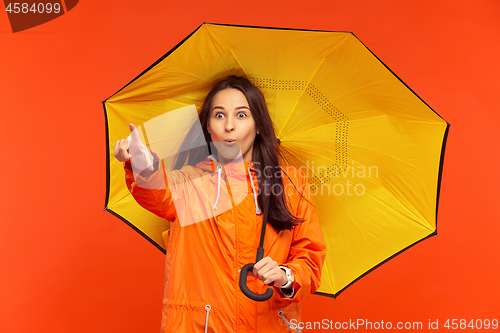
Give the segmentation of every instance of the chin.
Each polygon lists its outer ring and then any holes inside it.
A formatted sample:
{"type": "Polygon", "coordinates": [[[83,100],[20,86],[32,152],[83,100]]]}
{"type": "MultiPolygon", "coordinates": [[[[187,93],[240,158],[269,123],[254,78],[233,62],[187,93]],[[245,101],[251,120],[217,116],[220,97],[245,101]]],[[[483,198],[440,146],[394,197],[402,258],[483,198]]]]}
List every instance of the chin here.
{"type": "Polygon", "coordinates": [[[236,145],[235,145],[231,147],[224,146],[222,146],[226,144],[222,142],[223,143],[215,143],[215,145],[219,159],[219,163],[221,158],[223,158],[227,160],[233,160],[237,158],[242,156],[240,148],[236,145]]]}

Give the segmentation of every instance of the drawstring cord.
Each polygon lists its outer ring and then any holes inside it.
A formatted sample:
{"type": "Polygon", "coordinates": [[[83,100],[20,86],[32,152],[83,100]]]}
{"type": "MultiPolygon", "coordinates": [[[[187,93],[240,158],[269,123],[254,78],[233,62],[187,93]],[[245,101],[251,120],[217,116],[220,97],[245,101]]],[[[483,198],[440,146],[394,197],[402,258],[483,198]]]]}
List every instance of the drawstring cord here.
{"type": "Polygon", "coordinates": [[[261,214],[261,211],[258,205],[257,198],[257,196],[255,188],[253,181],[253,180],[250,169],[250,163],[248,166],[248,172],[250,177],[250,181],[254,196],[254,202],[256,210],[256,214],[259,215],[261,214]]]}
{"type": "Polygon", "coordinates": [[[295,332],[299,333],[302,331],[297,326],[292,324],[284,317],[283,313],[284,312],[280,310],[278,313],[278,314],[286,323],[289,327],[289,328],[294,330],[295,332]]]}
{"type": "Polygon", "coordinates": [[[207,310],[206,318],[205,329],[205,333],[207,333],[208,326],[209,312],[211,308],[211,306],[207,304],[205,307],[206,312],[207,310]]]}
{"type": "Polygon", "coordinates": [[[213,205],[213,209],[215,210],[217,209],[217,205],[220,197],[220,186],[221,174],[222,166],[220,165],[217,166],[218,174],[218,185],[217,196],[215,204],[213,205]]]}
{"type": "MultiPolygon", "coordinates": [[[[255,187],[253,181],[253,179],[250,168],[250,165],[248,165],[248,173],[250,177],[250,181],[253,192],[254,198],[254,203],[256,211],[256,214],[259,215],[261,214],[261,210],[258,205],[257,195],[255,187]]],[[[218,179],[217,196],[215,203],[213,205],[213,209],[216,210],[217,206],[220,196],[221,176],[222,168],[221,164],[217,166],[218,175],[218,179]]]]}
{"type": "MultiPolygon", "coordinates": [[[[280,310],[278,313],[279,316],[285,321],[289,328],[294,330],[295,332],[299,333],[302,331],[297,326],[292,324],[284,317],[283,313],[284,312],[280,310]]],[[[207,333],[208,329],[208,327],[209,313],[211,309],[211,307],[208,303],[205,307],[206,313],[205,332],[206,333],[207,333]]]]}

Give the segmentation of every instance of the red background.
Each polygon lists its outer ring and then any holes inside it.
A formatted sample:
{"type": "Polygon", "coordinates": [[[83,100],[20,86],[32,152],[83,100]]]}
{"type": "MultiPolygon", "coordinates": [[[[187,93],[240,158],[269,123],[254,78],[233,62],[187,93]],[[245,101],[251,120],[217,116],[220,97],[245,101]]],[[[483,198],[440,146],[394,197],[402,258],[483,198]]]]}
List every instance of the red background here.
{"type": "Polygon", "coordinates": [[[422,321],[426,328],[428,321],[439,319],[440,329],[447,319],[500,319],[499,256],[500,217],[495,206],[499,204],[499,115],[497,102],[500,68],[500,2],[493,0],[458,1],[454,0],[288,1],[127,1],[82,1],[70,12],[52,21],[24,32],[12,33],[5,11],[0,12],[0,95],[1,125],[0,174],[0,332],[158,332],[160,326],[164,255],[122,222],[103,210],[105,191],[105,146],[104,113],[101,103],[169,50],[203,22],[343,31],[352,31],[413,90],[451,124],[444,165],[438,221],[438,235],[415,246],[358,281],[335,300],[315,294],[304,301],[303,321],[365,319],[374,322],[422,321]]]}

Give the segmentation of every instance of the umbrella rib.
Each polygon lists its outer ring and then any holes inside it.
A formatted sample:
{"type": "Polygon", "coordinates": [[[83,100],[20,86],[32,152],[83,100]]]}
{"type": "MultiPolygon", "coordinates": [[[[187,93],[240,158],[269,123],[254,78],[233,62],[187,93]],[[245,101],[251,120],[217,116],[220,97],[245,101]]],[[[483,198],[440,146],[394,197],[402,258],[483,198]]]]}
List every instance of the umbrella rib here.
{"type": "MultiPolygon", "coordinates": [[[[428,229],[428,228],[425,224],[418,222],[422,219],[417,218],[417,216],[414,212],[418,211],[415,207],[402,203],[406,208],[408,211],[413,213],[415,217],[415,219],[419,224],[428,229]]],[[[331,161],[333,164],[336,163],[329,158],[320,154],[317,154],[313,152],[303,149],[294,147],[294,150],[298,150],[314,155],[323,157],[331,161]]],[[[284,149],[291,155],[298,160],[304,165],[306,165],[302,159],[292,152],[292,150],[288,148],[284,149]]],[[[375,181],[371,179],[367,178],[367,180],[379,186],[381,186],[384,191],[389,192],[385,187],[375,181]]],[[[317,178],[321,179],[319,175],[312,170],[310,170],[314,176],[319,177],[317,178]]],[[[414,166],[414,165],[408,164],[411,166],[419,170],[421,170],[420,169],[414,166]]],[[[423,217],[423,215],[419,213],[420,217],[423,217]]],[[[363,147],[355,146],[362,149],[363,149],[363,147]]],[[[388,155],[387,156],[395,158],[392,156],[388,155]]],[[[401,161],[400,159],[396,159],[396,160],[401,161]]]]}
{"type": "Polygon", "coordinates": [[[375,82],[371,82],[361,86],[357,87],[354,89],[347,91],[343,94],[336,97],[329,103],[331,103],[340,99],[346,96],[347,95],[358,91],[369,87],[374,86],[380,83],[382,81],[380,80],[379,80],[375,82]]]}
{"type": "MultiPolygon", "coordinates": [[[[404,202],[398,201],[408,210],[406,211],[411,212],[414,217],[414,222],[420,225],[426,229],[430,231],[434,231],[434,229],[433,229],[421,222],[422,220],[427,222],[423,216],[416,208],[412,206],[407,206],[404,202]],[[419,217],[413,212],[418,212],[421,218],[417,218],[419,217]],[[414,209],[412,211],[411,207],[412,208],[414,209]]],[[[375,200],[387,207],[391,210],[397,213],[397,211],[370,193],[370,196],[375,200]]],[[[384,190],[390,193],[385,187],[382,187],[384,190]]]]}
{"type": "Polygon", "coordinates": [[[194,74],[190,73],[187,72],[183,70],[179,70],[178,68],[174,68],[170,67],[172,69],[177,70],[177,71],[193,78],[195,78],[203,82],[208,82],[207,80],[200,77],[194,74]]]}
{"type": "MultiPolygon", "coordinates": [[[[163,101],[168,101],[180,104],[186,106],[192,105],[193,103],[190,104],[188,103],[177,101],[175,99],[169,98],[163,98],[161,99],[146,99],[136,102],[132,102],[132,103],[152,102],[163,101]]],[[[130,104],[131,102],[126,102],[126,103],[123,104],[130,104]]]]}
{"type": "MultiPolygon", "coordinates": [[[[334,122],[330,123],[322,124],[307,130],[293,134],[287,137],[281,139],[282,143],[283,142],[289,141],[289,139],[294,137],[300,135],[304,134],[319,128],[335,124],[340,123],[338,122],[334,122]]],[[[323,140],[317,140],[320,141],[325,141],[323,140]]]]}
{"type": "Polygon", "coordinates": [[[234,58],[240,67],[242,71],[243,71],[246,77],[250,77],[241,63],[239,59],[233,51],[232,49],[229,49],[234,58]]]}
{"type": "MultiPolygon", "coordinates": [[[[293,134],[285,138],[282,138],[282,141],[285,141],[296,136],[301,135],[320,128],[328,126],[332,126],[334,123],[335,125],[342,122],[338,121],[334,121],[336,122],[325,123],[314,127],[304,131],[293,134]]],[[[350,122],[359,121],[376,118],[388,116],[390,116],[386,114],[382,114],[384,115],[378,115],[376,116],[359,119],[349,119],[348,121],[350,122]]],[[[317,109],[312,112],[315,112],[321,109],[321,107],[317,109]]],[[[319,141],[323,141],[325,140],[321,140],[319,141]]]]}
{"type": "MultiPolygon", "coordinates": [[[[349,220],[353,226],[357,229],[359,233],[363,238],[367,245],[372,249],[372,253],[375,252],[373,248],[363,234],[357,225],[354,223],[352,218],[349,218],[349,220]]],[[[418,218],[415,217],[417,217],[414,213],[414,211],[409,208],[406,204],[402,203],[406,209],[410,212],[412,212],[415,218],[415,222],[427,229],[429,229],[428,227],[421,223],[420,223],[418,218]]],[[[286,149],[288,153],[300,161],[305,165],[303,160],[296,155],[292,153],[289,149],[286,149]]],[[[312,169],[311,171],[317,178],[318,176],[312,169]]],[[[343,212],[345,212],[349,211],[343,207],[344,208],[343,212]]],[[[342,201],[338,201],[340,205],[342,205],[342,201]]],[[[383,187],[382,188],[386,191],[388,190],[387,189],[383,187]]],[[[374,199],[378,199],[376,197],[372,196],[374,199]]],[[[390,208],[391,209],[394,211],[394,209],[390,208]]]]}
{"type": "Polygon", "coordinates": [[[342,203],[339,199],[338,202],[343,209],[343,210],[349,218],[350,223],[354,226],[363,239],[367,244],[372,251],[373,254],[375,252],[369,241],[368,241],[364,235],[361,231],[359,227],[353,222],[354,220],[348,213],[349,211],[342,203]]]}
{"type": "MultiPolygon", "coordinates": [[[[342,206],[343,210],[347,215],[352,226],[356,228],[356,229],[370,249],[371,249],[372,253],[376,253],[376,252],[364,235],[361,231],[357,224],[353,222],[355,220],[348,215],[349,210],[344,206],[340,200],[336,201],[342,206]]],[[[415,219],[414,221],[428,230],[433,231],[435,230],[429,228],[423,224],[419,222],[419,219],[415,219]]],[[[378,263],[383,261],[390,257],[383,257],[382,259],[378,259],[375,255],[374,257],[377,262],[378,263]]],[[[371,195],[374,199],[383,204],[385,204],[384,203],[377,199],[375,196],[371,195]]],[[[408,211],[413,213],[413,211],[409,209],[408,208],[407,206],[403,204],[406,209],[408,209],[408,211]]],[[[390,207],[388,208],[396,212],[393,208],[390,207]]]]}
{"type": "MultiPolygon", "coordinates": [[[[386,117],[397,117],[402,119],[406,119],[409,122],[413,123],[434,124],[443,124],[440,122],[432,122],[425,120],[420,120],[398,116],[386,114],[381,114],[379,115],[356,119],[348,119],[349,123],[356,122],[364,121],[368,119],[372,119],[386,117]]],[[[325,123],[314,127],[304,131],[299,132],[283,138],[280,140],[283,142],[297,136],[305,134],[314,130],[319,129],[323,127],[331,126],[334,124],[342,123],[339,121],[334,121],[336,122],[325,123]]],[[[324,140],[317,140],[320,141],[326,141],[324,140]]],[[[317,108],[314,112],[318,110],[317,108]]],[[[333,142],[335,141],[330,141],[333,142]]]]}
{"type": "Polygon", "coordinates": [[[280,135],[287,124],[289,120],[292,116],[295,111],[298,104],[300,100],[307,90],[312,78],[315,76],[318,70],[324,62],[326,58],[323,58],[321,62],[316,68],[313,75],[312,75],[311,79],[308,80],[308,84],[306,85],[305,86],[300,95],[296,100],[292,108],[283,124],[281,129],[279,133],[280,135]]]}
{"type": "MultiPolygon", "coordinates": [[[[285,147],[283,148],[291,155],[305,165],[306,165],[306,163],[289,149],[285,147]]],[[[335,162],[329,158],[326,157],[312,152],[304,149],[298,148],[294,148],[294,150],[300,150],[309,153],[313,155],[325,157],[328,160],[332,161],[333,164],[335,162]]],[[[313,175],[319,178],[319,177],[314,171],[309,168],[307,169],[311,170],[311,171],[313,175]]]]}
{"type": "MultiPolygon", "coordinates": [[[[367,84],[363,86],[350,91],[345,93],[342,95],[336,97],[336,98],[331,101],[329,100],[327,104],[324,105],[333,105],[334,102],[340,99],[349,94],[364,88],[375,85],[375,83],[370,83],[372,84],[367,84]]],[[[295,126],[290,129],[290,131],[297,127],[298,127],[302,124],[301,123],[305,122],[307,118],[304,118],[302,121],[298,122],[295,126]]],[[[318,111],[323,110],[323,106],[319,105],[318,104],[318,108],[317,108],[311,112],[314,113],[318,111]]],[[[349,119],[348,119],[349,121],[351,120],[349,119]]],[[[368,118],[363,118],[366,119],[368,118]]]]}
{"type": "MultiPolygon", "coordinates": [[[[283,125],[281,131],[280,129],[280,134],[290,118],[295,111],[299,101],[312,83],[312,81],[315,77],[325,62],[326,60],[332,53],[329,54],[325,56],[324,56],[321,62],[315,69],[308,81],[308,83],[302,91],[301,95],[297,99],[292,109],[283,125]]],[[[342,46],[347,40],[347,35],[342,42],[334,49],[334,54],[332,58],[333,59],[335,58],[342,46]]],[[[299,126],[300,122],[298,124],[290,129],[291,130],[296,127],[299,126]]],[[[320,107],[312,112],[315,112],[323,107],[319,106],[320,107]]]]}
{"type": "MultiPolygon", "coordinates": [[[[219,45],[220,43],[217,42],[215,36],[214,32],[210,31],[210,29],[207,29],[207,31],[208,35],[212,42],[217,53],[217,54],[221,60],[223,62],[227,72],[230,72],[230,69],[227,64],[225,60],[215,45],[219,45]]],[[[234,53],[231,47],[227,46],[227,50],[228,48],[236,61],[240,66],[240,68],[245,72],[243,73],[247,74],[242,65],[241,64],[241,63],[234,53]]]]}
{"type": "MultiPolygon", "coordinates": [[[[393,121],[426,129],[443,123],[419,114],[419,109],[425,107],[407,96],[411,89],[400,91],[405,85],[396,75],[373,70],[365,74],[366,68],[372,69],[373,63],[360,61],[349,53],[350,48],[359,45],[351,38],[358,38],[352,34],[320,42],[318,48],[307,48],[301,37],[297,40],[281,34],[271,40],[265,61],[269,61],[265,74],[274,84],[261,84],[274,94],[272,120],[281,124],[277,134],[281,141],[282,156],[286,164],[306,167],[307,176],[311,175],[311,186],[322,190],[317,199],[321,204],[328,249],[332,251],[324,268],[328,270],[326,283],[330,283],[334,297],[378,265],[366,271],[365,266],[372,265],[372,260],[383,263],[391,249],[379,248],[378,241],[387,235],[375,233],[391,218],[399,219],[405,233],[435,230],[435,220],[419,202],[421,198],[432,199],[431,189],[419,182],[415,185],[406,180],[419,180],[421,175],[427,175],[427,166],[415,160],[409,145],[413,145],[412,137],[402,139],[401,143],[407,145],[402,154],[398,154],[398,145],[391,144],[389,133],[401,134],[401,129],[392,127],[393,121]],[[336,195],[330,198],[323,196],[323,191],[333,185],[348,183],[351,179],[350,166],[353,179],[360,177],[368,188],[366,201],[356,201],[336,195]],[[305,53],[307,62],[295,74],[288,71],[282,60],[288,60],[286,49],[280,47],[281,41],[289,39],[305,53]],[[340,251],[348,251],[351,247],[371,260],[345,261],[359,277],[353,280],[343,273],[343,262],[333,255],[340,251]],[[382,171],[367,177],[353,174],[359,166],[378,165],[382,171]],[[369,134],[377,126],[387,129],[379,142],[388,142],[384,152],[373,147],[381,144],[375,139],[381,133],[369,134]],[[357,242],[340,241],[335,233],[345,229],[354,235],[357,242]],[[387,208],[378,215],[368,210],[358,217],[357,209],[374,209],[370,206],[387,208]],[[394,165],[405,168],[409,175],[393,175],[394,165]],[[326,233],[330,222],[339,221],[332,234],[326,233]],[[285,72],[292,74],[290,78],[279,74],[285,72]],[[283,79],[292,79],[293,84],[285,83],[283,79]],[[344,78],[332,83],[339,74],[344,78]],[[336,292],[336,286],[341,284],[340,292],[336,292]],[[358,75],[363,76],[363,80],[357,80],[358,75]],[[292,96],[286,103],[281,101],[292,96]],[[409,105],[408,115],[404,108],[409,105]],[[341,208],[342,212],[332,208],[341,208]]],[[[208,51],[203,57],[216,66],[209,66],[209,74],[203,78],[203,69],[193,69],[185,57],[178,68],[167,56],[183,43],[187,38],[116,94],[124,97],[113,101],[113,95],[105,101],[105,108],[110,107],[107,118],[117,117],[116,124],[123,122],[124,115],[116,112],[121,109],[128,111],[145,110],[150,115],[177,106],[187,106],[200,102],[201,93],[215,76],[241,73],[258,75],[258,66],[252,67],[252,58],[249,53],[238,50],[240,43],[245,43],[245,38],[239,37],[226,39],[223,31],[205,25],[196,36],[204,37],[195,44],[191,52],[199,50],[206,42],[208,51]],[[198,86],[199,90],[181,82],[169,75],[183,77],[198,86]],[[116,111],[112,108],[108,103],[117,103],[116,111]],[[248,64],[245,71],[242,62],[248,64]],[[175,87],[175,92],[167,86],[175,87]]],[[[117,181],[115,166],[112,161],[108,166],[108,196],[106,205],[110,205],[109,198],[115,196],[114,205],[123,206],[133,199],[128,191],[118,191],[112,183],[117,181]]],[[[108,138],[119,131],[109,128],[108,138]]],[[[368,50],[369,61],[377,58],[368,50]]]]}
{"type": "MultiPolygon", "coordinates": [[[[323,155],[317,154],[314,153],[304,149],[298,148],[295,147],[294,150],[300,150],[314,155],[323,157],[332,162],[332,165],[335,165],[335,161],[334,161],[327,157],[323,155]]],[[[293,154],[291,149],[287,148],[284,149],[291,155],[303,163],[304,163],[297,155],[293,154]]],[[[366,180],[376,185],[381,186],[381,184],[369,178],[365,178],[368,179],[366,180]]],[[[309,169],[317,178],[323,182],[324,182],[320,176],[312,171],[314,170],[309,169]]],[[[361,163],[359,164],[363,165],[365,164],[361,163]]],[[[343,178],[338,178],[341,179],[343,178]]]]}
{"type": "MultiPolygon", "coordinates": [[[[399,158],[396,158],[395,156],[387,154],[383,154],[383,155],[398,161],[415,168],[416,169],[420,171],[422,171],[422,169],[417,167],[414,165],[399,158]]],[[[368,150],[373,152],[380,153],[379,151],[371,148],[364,147],[357,145],[349,144],[350,147],[356,147],[356,148],[368,150]]]]}
{"type": "Polygon", "coordinates": [[[121,202],[123,200],[124,200],[131,195],[129,191],[128,194],[126,193],[115,201],[115,204],[117,204],[121,202]]]}
{"type": "MultiPolygon", "coordinates": [[[[115,97],[111,100],[106,101],[106,103],[110,103],[131,102],[137,102],[152,101],[156,101],[159,99],[140,99],[140,96],[130,96],[126,98],[119,98],[119,96],[113,96],[115,97]]],[[[179,73],[185,74],[187,76],[197,79],[202,82],[208,82],[208,81],[198,76],[179,69],[177,68],[171,67],[167,67],[170,69],[179,73]]],[[[139,78],[136,82],[140,82],[139,78]]]]}
{"type": "MultiPolygon", "coordinates": [[[[399,202],[410,212],[414,215],[416,223],[417,223],[425,228],[429,230],[434,231],[434,229],[430,228],[429,227],[429,226],[422,223],[419,221],[423,221],[428,222],[424,217],[424,216],[416,207],[412,205],[408,202],[402,202],[402,201],[398,199],[399,202]]],[[[380,186],[384,191],[389,193],[392,197],[394,197],[393,192],[389,191],[388,187],[383,186],[380,184],[373,181],[372,182],[380,186]]],[[[403,195],[401,193],[401,191],[397,190],[398,188],[397,186],[393,186],[393,189],[396,189],[398,193],[402,197],[406,199],[408,199],[403,195]]],[[[383,203],[370,193],[369,195],[370,195],[376,200],[381,203],[383,203]]],[[[416,167],[414,167],[418,170],[421,170],[416,167]]],[[[391,210],[395,211],[394,209],[391,210]]],[[[369,177],[368,180],[370,180],[369,177]]]]}
{"type": "MultiPolygon", "coordinates": [[[[335,164],[335,161],[325,156],[302,148],[294,147],[293,150],[298,150],[314,155],[322,157],[332,162],[332,164],[335,164]]],[[[420,171],[422,171],[423,170],[411,164],[393,156],[392,155],[384,154],[384,156],[387,156],[412,167],[420,171]]],[[[349,145],[352,147],[356,147],[356,148],[369,150],[375,152],[379,152],[376,150],[372,149],[355,145],[349,145]]],[[[305,163],[303,161],[294,154],[292,153],[290,148],[286,148],[287,152],[288,152],[293,156],[303,163],[305,163]]],[[[315,142],[313,141],[308,141],[304,140],[300,142],[315,142]]],[[[376,184],[378,184],[377,182],[370,180],[372,182],[376,184]]],[[[313,172],[313,174],[315,174],[318,178],[320,177],[313,172]]],[[[332,142],[334,141],[329,141],[332,142]]]]}
{"type": "MultiPolygon", "coordinates": [[[[295,147],[292,149],[296,150],[300,150],[307,153],[314,155],[323,157],[328,160],[332,162],[332,165],[335,165],[336,162],[325,156],[320,154],[317,154],[313,152],[303,149],[295,147]]],[[[291,155],[295,158],[300,161],[305,165],[304,162],[296,154],[292,153],[292,150],[288,148],[284,147],[285,150],[291,155]]],[[[317,178],[321,180],[322,178],[316,173],[313,170],[309,169],[317,178]]],[[[372,183],[380,186],[380,184],[373,180],[369,178],[365,178],[372,183]]],[[[359,164],[363,165],[365,164],[361,163],[359,164]]]]}
{"type": "MultiPolygon", "coordinates": [[[[227,65],[219,51],[216,46],[220,44],[217,42],[213,32],[208,29],[207,30],[207,34],[212,42],[213,46],[214,44],[214,49],[215,49],[217,54],[224,64],[224,65],[226,68],[227,71],[229,69],[227,65]]],[[[229,46],[228,48],[230,49],[229,46]]]]}

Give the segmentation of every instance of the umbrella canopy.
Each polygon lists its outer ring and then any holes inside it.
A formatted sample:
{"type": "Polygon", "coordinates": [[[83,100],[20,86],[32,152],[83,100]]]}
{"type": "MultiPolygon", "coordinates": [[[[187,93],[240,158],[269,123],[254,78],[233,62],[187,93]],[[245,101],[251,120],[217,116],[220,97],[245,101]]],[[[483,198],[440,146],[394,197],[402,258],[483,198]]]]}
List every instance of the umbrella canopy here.
{"type": "Polygon", "coordinates": [[[128,192],[124,180],[123,166],[113,158],[114,142],[129,135],[127,123],[143,124],[166,113],[194,104],[199,110],[215,79],[231,74],[247,76],[264,94],[285,159],[285,163],[295,166],[307,174],[318,211],[328,251],[322,274],[322,282],[317,294],[335,296],[366,273],[416,243],[435,234],[440,180],[446,137],[449,125],[411,90],[366,47],[351,33],[202,24],[199,28],[122,89],[103,102],[106,114],[108,171],[106,209],[126,222],[163,251],[165,247],[161,235],[170,226],[168,222],[141,208],[128,192]]]}

